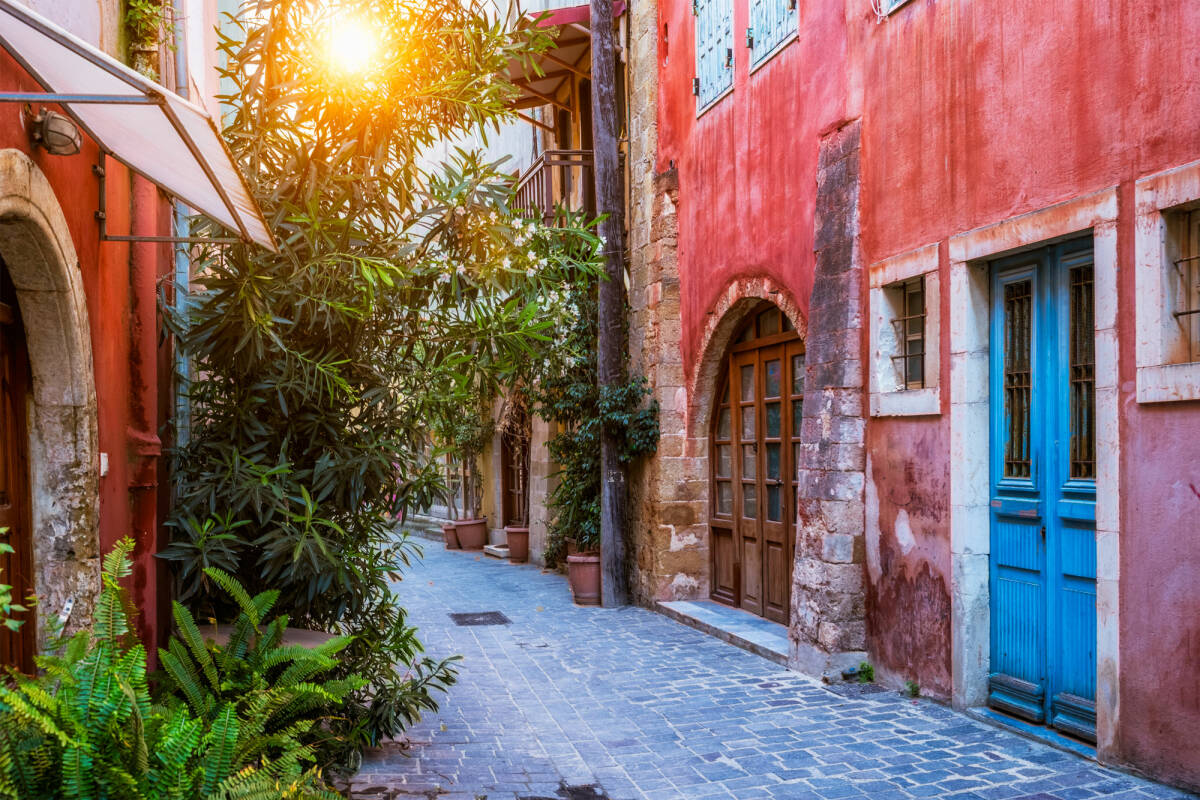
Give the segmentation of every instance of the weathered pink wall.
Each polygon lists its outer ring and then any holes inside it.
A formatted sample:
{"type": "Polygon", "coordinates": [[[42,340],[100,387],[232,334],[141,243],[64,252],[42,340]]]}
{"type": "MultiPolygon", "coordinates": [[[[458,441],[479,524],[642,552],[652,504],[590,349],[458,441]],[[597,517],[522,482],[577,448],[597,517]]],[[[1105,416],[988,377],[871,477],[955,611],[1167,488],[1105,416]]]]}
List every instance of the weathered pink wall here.
{"type": "MultiPolygon", "coordinates": [[[[799,0],[800,37],[752,76],[741,34],[746,26],[746,1],[734,0],[735,91],[697,119],[691,85],[695,64],[690,2],[661,0],[660,25],[669,25],[669,45],[660,44],[658,169],[676,165],[680,174],[678,251],[684,360],[688,373],[698,358],[705,314],[734,277],[765,273],[792,290],[804,310],[812,288],[812,221],[818,136],[847,118],[862,117],[861,249],[864,264],[1098,189],[1121,185],[1120,265],[1132,265],[1131,189],[1138,177],[1200,158],[1200,55],[1193,38],[1200,27],[1200,5],[1184,0],[995,0],[913,0],[878,25],[868,0],[799,0]]],[[[1117,756],[1173,780],[1200,785],[1200,747],[1185,745],[1200,739],[1200,541],[1197,537],[1200,491],[1200,403],[1138,406],[1134,400],[1132,269],[1122,268],[1120,292],[1122,468],[1121,589],[1121,709],[1117,756]]],[[[948,270],[943,248],[942,415],[905,420],[871,419],[867,439],[879,501],[879,558],[885,577],[868,592],[870,648],[881,665],[945,695],[949,677],[949,445],[948,270]],[[919,547],[901,548],[893,521],[903,507],[919,547]],[[917,638],[905,614],[920,615],[917,638]]]]}

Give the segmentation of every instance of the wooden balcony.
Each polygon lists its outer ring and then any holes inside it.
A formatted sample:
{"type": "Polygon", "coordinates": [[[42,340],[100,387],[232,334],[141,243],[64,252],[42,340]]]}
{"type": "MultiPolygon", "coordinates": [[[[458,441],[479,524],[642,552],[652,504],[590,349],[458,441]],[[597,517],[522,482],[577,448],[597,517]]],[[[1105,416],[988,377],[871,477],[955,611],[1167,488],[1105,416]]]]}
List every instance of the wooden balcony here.
{"type": "Polygon", "coordinates": [[[583,212],[588,215],[595,215],[595,194],[592,150],[545,150],[518,180],[513,208],[529,218],[539,218],[546,223],[553,223],[557,209],[562,209],[573,212],[583,212]]]}

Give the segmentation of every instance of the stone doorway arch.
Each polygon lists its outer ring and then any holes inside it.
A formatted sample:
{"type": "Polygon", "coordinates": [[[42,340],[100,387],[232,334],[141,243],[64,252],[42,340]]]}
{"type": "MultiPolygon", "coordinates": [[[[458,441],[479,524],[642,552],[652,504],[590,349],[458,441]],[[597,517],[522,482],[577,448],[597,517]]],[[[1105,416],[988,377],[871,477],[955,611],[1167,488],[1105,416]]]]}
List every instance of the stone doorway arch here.
{"type": "Polygon", "coordinates": [[[45,175],[25,153],[14,149],[0,150],[0,252],[13,283],[25,331],[32,383],[27,402],[34,587],[41,615],[59,614],[69,600],[75,601],[69,630],[90,619],[92,604],[99,584],[97,413],[89,322],[79,263],[63,211],[45,175]]]}

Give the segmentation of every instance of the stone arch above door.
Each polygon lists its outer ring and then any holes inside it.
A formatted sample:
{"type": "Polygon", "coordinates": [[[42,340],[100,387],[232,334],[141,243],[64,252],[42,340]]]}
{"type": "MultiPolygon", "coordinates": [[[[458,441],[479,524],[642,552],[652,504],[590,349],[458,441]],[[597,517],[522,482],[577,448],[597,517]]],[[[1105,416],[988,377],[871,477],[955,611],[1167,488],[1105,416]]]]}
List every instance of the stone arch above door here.
{"type": "Polygon", "coordinates": [[[790,293],[765,275],[738,279],[730,282],[707,313],[701,340],[700,356],[693,366],[688,382],[688,397],[687,434],[692,445],[706,440],[713,408],[712,395],[719,377],[720,365],[734,336],[752,312],[765,300],[777,306],[786,315],[801,338],[807,339],[807,319],[790,293]]]}
{"type": "Polygon", "coordinates": [[[30,412],[28,420],[35,590],[42,614],[57,614],[69,598],[74,600],[70,629],[90,619],[92,603],[99,584],[97,415],[89,321],[77,255],[61,208],[47,178],[27,155],[16,149],[0,150],[0,252],[13,282],[24,323],[32,377],[30,412]]]}
{"type": "Polygon", "coordinates": [[[709,466],[709,431],[720,375],[720,367],[735,334],[764,300],[780,308],[802,339],[807,335],[807,322],[792,294],[766,276],[737,279],[728,284],[708,312],[701,339],[700,355],[681,386],[658,398],[663,407],[660,447],[650,466],[651,480],[658,481],[657,491],[662,500],[654,505],[652,530],[639,554],[639,566],[655,576],[654,600],[700,599],[710,597],[711,557],[708,518],[710,503],[709,466]]]}

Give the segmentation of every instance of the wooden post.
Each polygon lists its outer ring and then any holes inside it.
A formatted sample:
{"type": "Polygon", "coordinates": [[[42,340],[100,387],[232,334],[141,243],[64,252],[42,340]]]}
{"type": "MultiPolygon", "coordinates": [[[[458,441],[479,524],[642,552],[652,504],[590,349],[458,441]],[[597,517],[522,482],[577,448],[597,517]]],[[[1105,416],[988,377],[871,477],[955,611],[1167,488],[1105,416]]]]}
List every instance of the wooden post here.
{"type": "MultiPolygon", "coordinates": [[[[592,119],[597,213],[604,217],[598,231],[603,243],[606,278],[598,287],[598,339],[597,346],[598,380],[602,393],[607,386],[618,385],[623,379],[623,343],[625,306],[624,283],[623,211],[618,146],[615,47],[611,0],[590,0],[592,71],[592,119]]],[[[628,568],[626,561],[626,477],[618,456],[618,443],[607,429],[601,439],[601,531],[602,605],[607,606],[627,605],[629,601],[628,568]]]]}

